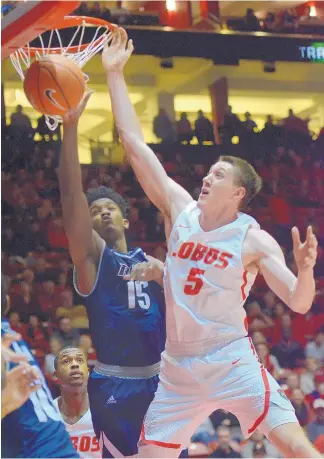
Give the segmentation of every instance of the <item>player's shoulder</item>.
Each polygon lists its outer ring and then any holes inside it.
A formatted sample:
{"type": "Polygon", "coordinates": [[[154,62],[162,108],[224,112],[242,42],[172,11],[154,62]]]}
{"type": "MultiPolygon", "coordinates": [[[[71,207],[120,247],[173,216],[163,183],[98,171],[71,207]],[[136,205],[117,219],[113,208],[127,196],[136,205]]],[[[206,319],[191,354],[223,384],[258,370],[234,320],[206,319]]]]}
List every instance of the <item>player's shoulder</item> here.
{"type": "Polygon", "coordinates": [[[260,228],[252,227],[248,229],[243,245],[243,253],[251,256],[256,258],[263,254],[268,254],[272,252],[277,250],[279,246],[275,239],[266,231],[260,228]]]}

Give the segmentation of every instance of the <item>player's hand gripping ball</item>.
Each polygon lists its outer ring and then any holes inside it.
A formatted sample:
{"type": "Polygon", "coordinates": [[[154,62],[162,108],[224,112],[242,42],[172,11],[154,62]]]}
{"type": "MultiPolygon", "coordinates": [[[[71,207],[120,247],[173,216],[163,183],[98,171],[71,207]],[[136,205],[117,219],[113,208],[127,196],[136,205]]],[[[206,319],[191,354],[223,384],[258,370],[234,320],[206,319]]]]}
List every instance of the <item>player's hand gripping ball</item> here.
{"type": "Polygon", "coordinates": [[[61,55],[47,55],[33,62],[25,74],[24,85],[24,90],[28,100],[35,110],[43,114],[51,116],[57,115],[62,116],[67,112],[78,106],[84,94],[86,85],[84,75],[82,71],[72,59],[61,55]]]}

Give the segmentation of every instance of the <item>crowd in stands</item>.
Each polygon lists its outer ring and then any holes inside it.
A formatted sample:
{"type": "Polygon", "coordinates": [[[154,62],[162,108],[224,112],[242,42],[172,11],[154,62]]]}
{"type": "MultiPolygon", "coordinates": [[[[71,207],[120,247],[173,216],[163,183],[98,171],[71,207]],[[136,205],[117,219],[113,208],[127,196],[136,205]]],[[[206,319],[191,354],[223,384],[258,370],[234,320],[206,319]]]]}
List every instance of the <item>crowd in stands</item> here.
{"type": "MultiPolygon", "coordinates": [[[[227,143],[234,134],[240,137],[236,152],[254,151],[252,159],[264,182],[263,190],[247,210],[276,238],[282,247],[289,267],[296,273],[292,252],[290,228],[296,224],[304,236],[307,224],[312,224],[319,241],[318,262],[315,269],[317,294],[312,309],[305,315],[293,314],[267,287],[262,277],[258,277],[246,304],[249,331],[261,362],[280,383],[282,390],[281,395],[290,399],[295,407],[298,419],[311,439],[324,454],[324,211],[323,207],[324,177],[323,151],[308,133],[307,124],[290,113],[280,126],[275,126],[269,117],[263,131],[268,140],[266,149],[254,143],[255,124],[247,112],[243,123],[228,107],[223,126],[224,153],[227,153],[227,143]],[[294,148],[294,140],[299,132],[306,140],[294,148]]],[[[30,345],[44,369],[54,394],[58,394],[54,374],[54,357],[64,345],[74,343],[84,348],[88,356],[89,365],[93,367],[96,357],[89,334],[86,309],[73,289],[72,272],[62,220],[56,171],[60,147],[60,132],[50,137],[39,119],[37,130],[41,140],[34,141],[35,130],[20,106],[11,118],[11,125],[3,127],[2,162],[2,271],[6,276],[11,298],[10,324],[30,345]]],[[[160,259],[165,260],[165,243],[163,217],[144,195],[129,165],[125,162],[119,166],[103,165],[82,166],[84,190],[102,185],[112,187],[125,196],[131,207],[130,216],[129,245],[141,245],[150,254],[160,259]]],[[[280,457],[268,441],[258,431],[247,441],[243,441],[237,419],[230,413],[219,410],[211,415],[193,436],[189,451],[191,457],[280,457]]],[[[200,191],[201,181],[211,165],[201,156],[193,163],[188,162],[184,151],[192,145],[179,145],[172,136],[175,154],[170,156],[163,153],[163,143],[153,146],[159,159],[170,176],[196,197],[200,191]]],[[[215,146],[203,144],[211,127],[210,121],[200,112],[193,130],[184,113],[177,124],[178,140],[185,144],[191,141],[191,136],[196,135],[202,147],[212,152],[215,146]]],[[[160,123],[154,119],[155,134],[162,138],[168,122],[160,123]]],[[[165,117],[163,110],[158,116],[165,117]]]]}
{"type": "MultiPolygon", "coordinates": [[[[292,109],[289,109],[288,116],[282,120],[274,121],[272,115],[267,115],[263,129],[259,129],[256,123],[252,118],[250,112],[245,112],[243,121],[233,112],[231,106],[227,106],[225,110],[223,123],[215,128],[223,145],[231,145],[233,137],[238,138],[241,146],[247,145],[249,149],[255,149],[264,145],[267,149],[282,145],[292,146],[297,148],[301,147],[301,152],[308,148],[312,150],[314,156],[324,150],[324,127],[316,137],[308,128],[309,118],[304,120],[295,115],[292,109]],[[312,138],[316,138],[315,143],[312,138]]],[[[161,108],[153,121],[153,132],[159,141],[167,143],[191,144],[195,137],[199,145],[209,142],[216,143],[215,130],[211,121],[199,110],[193,127],[188,118],[188,114],[184,112],[180,114],[180,119],[173,123],[165,110],[161,108]]]]}
{"type": "Polygon", "coordinates": [[[227,25],[228,29],[252,32],[261,31],[271,33],[288,33],[292,34],[301,33],[323,33],[324,27],[324,20],[321,20],[316,14],[312,14],[311,8],[307,7],[303,16],[298,16],[295,8],[290,8],[278,14],[274,12],[267,12],[266,16],[262,19],[259,19],[252,8],[247,9],[244,18],[232,18],[227,21],[227,25]]]}
{"type": "MultiPolygon", "coordinates": [[[[228,19],[220,17],[215,24],[216,30],[220,30],[226,28],[233,30],[253,32],[262,31],[270,33],[283,33],[298,34],[302,33],[311,34],[311,33],[320,34],[324,32],[324,19],[317,16],[308,6],[303,15],[299,17],[295,8],[290,8],[277,13],[269,11],[262,19],[256,16],[255,12],[252,8],[248,8],[244,17],[232,17],[228,19]]],[[[152,25],[168,25],[161,23],[158,13],[145,10],[145,6],[139,7],[138,11],[134,9],[130,10],[122,6],[118,6],[108,9],[107,2],[101,1],[97,1],[91,2],[83,1],[78,9],[72,13],[78,15],[98,17],[122,26],[127,25],[154,26],[152,25]]],[[[12,10],[18,2],[12,1],[4,1],[2,4],[2,16],[4,16],[12,10]]]]}
{"type": "MultiPolygon", "coordinates": [[[[217,30],[226,27],[233,30],[246,31],[251,32],[262,31],[270,33],[323,33],[324,27],[324,20],[319,17],[312,11],[310,7],[307,7],[303,15],[299,17],[295,8],[290,8],[277,13],[269,11],[262,19],[256,16],[255,12],[252,8],[248,8],[244,17],[235,17],[227,19],[220,17],[216,24],[217,30]]],[[[133,9],[129,11],[125,7],[120,7],[109,10],[105,2],[82,2],[82,4],[75,14],[99,17],[111,21],[120,25],[166,25],[161,23],[157,13],[150,14],[150,11],[145,11],[145,7],[140,7],[138,11],[133,9]]]]}

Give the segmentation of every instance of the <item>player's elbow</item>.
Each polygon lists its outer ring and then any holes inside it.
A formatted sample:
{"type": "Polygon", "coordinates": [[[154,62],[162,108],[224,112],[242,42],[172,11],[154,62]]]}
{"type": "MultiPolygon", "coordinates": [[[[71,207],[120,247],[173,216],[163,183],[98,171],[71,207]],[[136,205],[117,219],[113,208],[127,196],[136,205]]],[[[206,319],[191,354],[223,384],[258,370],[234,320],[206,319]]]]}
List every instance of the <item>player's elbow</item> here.
{"type": "Polygon", "coordinates": [[[295,312],[303,315],[305,314],[310,310],[312,306],[312,302],[303,302],[299,303],[295,302],[291,302],[291,304],[289,304],[290,309],[295,312]]]}

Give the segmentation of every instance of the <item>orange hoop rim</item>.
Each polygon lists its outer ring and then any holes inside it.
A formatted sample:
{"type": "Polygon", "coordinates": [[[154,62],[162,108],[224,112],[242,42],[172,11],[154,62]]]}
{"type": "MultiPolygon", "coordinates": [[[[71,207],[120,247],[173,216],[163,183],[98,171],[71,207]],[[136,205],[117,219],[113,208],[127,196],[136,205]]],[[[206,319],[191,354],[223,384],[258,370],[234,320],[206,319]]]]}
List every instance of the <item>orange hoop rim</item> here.
{"type": "MultiPolygon", "coordinates": [[[[107,21],[103,19],[99,18],[84,16],[64,16],[62,19],[42,33],[53,30],[61,30],[82,25],[89,26],[105,27],[113,32],[118,26],[107,21]]],[[[44,51],[44,48],[40,47],[34,47],[27,45],[20,48],[32,56],[35,56],[44,51]]],[[[75,54],[79,52],[84,51],[89,45],[89,43],[83,43],[85,44],[69,46],[68,50],[69,54],[75,54]]],[[[58,47],[48,48],[47,51],[48,54],[61,54],[64,48],[58,47]]],[[[95,46],[105,39],[105,34],[104,34],[96,40],[92,45],[95,46]]]]}

